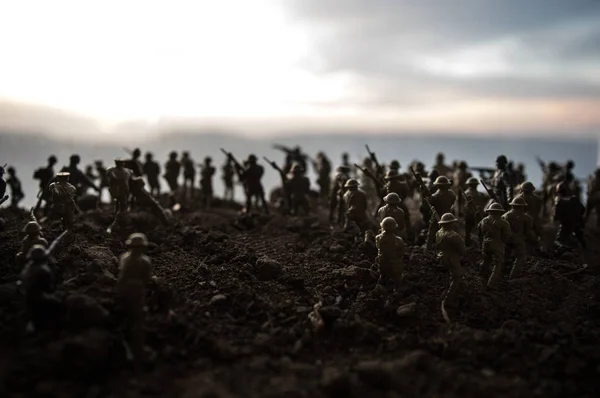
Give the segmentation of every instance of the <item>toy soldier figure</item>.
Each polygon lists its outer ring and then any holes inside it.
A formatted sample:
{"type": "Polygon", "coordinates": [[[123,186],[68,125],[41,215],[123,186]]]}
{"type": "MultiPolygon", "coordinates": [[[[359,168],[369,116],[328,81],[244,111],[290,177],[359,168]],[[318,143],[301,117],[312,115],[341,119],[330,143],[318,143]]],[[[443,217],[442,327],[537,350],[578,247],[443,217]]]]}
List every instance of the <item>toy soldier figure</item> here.
{"type": "Polygon", "coordinates": [[[232,201],[234,200],[234,178],[235,170],[232,161],[227,157],[226,163],[222,167],[222,177],[224,184],[225,189],[224,192],[224,199],[232,201]]]}
{"type": "Polygon", "coordinates": [[[158,197],[160,194],[160,183],[159,179],[160,173],[160,167],[159,163],[153,160],[153,153],[147,152],[145,156],[145,162],[143,166],[143,172],[146,176],[150,189],[150,194],[155,197],[158,197]]]}
{"type": "Polygon", "coordinates": [[[6,201],[9,197],[6,193],[6,188],[7,186],[5,181],[3,177],[5,172],[5,171],[4,167],[0,166],[0,205],[6,201]]]}
{"type": "Polygon", "coordinates": [[[592,211],[596,211],[596,228],[600,230],[600,168],[597,168],[594,173],[594,175],[589,178],[588,182],[588,186],[586,208],[585,219],[588,220],[591,215],[592,211]]]}
{"type": "Polygon", "coordinates": [[[138,148],[136,148],[132,151],[130,151],[125,148],[125,151],[131,155],[131,159],[128,160],[124,160],[124,167],[129,169],[133,172],[133,176],[140,177],[138,176],[143,176],[144,172],[143,171],[143,165],[140,160],[141,154],[141,150],[138,148]]]}
{"type": "MultiPolygon", "coordinates": [[[[543,205],[543,200],[539,196],[535,194],[535,187],[532,182],[526,181],[520,187],[520,195],[525,201],[527,205],[525,212],[532,218],[533,224],[533,232],[539,242],[542,235],[542,223],[540,218],[543,205]]],[[[539,247],[535,248],[539,250],[539,247]]]]}
{"type": "Polygon", "coordinates": [[[477,186],[479,185],[479,181],[476,178],[472,177],[467,180],[466,184],[468,187],[464,193],[466,198],[465,208],[464,212],[465,216],[465,244],[470,247],[472,232],[480,221],[486,205],[490,198],[485,194],[477,190],[477,186]]]}
{"type": "Polygon", "coordinates": [[[310,213],[308,195],[310,191],[310,180],[305,176],[301,167],[299,164],[294,164],[291,169],[290,174],[286,183],[287,187],[286,188],[290,196],[291,214],[297,216],[299,213],[300,208],[306,216],[310,213]]]}
{"type": "Polygon", "coordinates": [[[487,215],[478,225],[478,234],[482,243],[483,265],[483,269],[490,274],[487,285],[491,287],[495,286],[501,277],[504,264],[505,245],[508,243],[511,232],[510,224],[502,218],[504,211],[500,204],[493,202],[485,211],[487,215]]]}
{"type": "Polygon", "coordinates": [[[401,166],[398,160],[392,160],[390,163],[389,167],[389,171],[394,172],[399,175],[401,166]]]}
{"type": "Polygon", "coordinates": [[[363,233],[368,227],[369,221],[366,213],[367,211],[367,198],[365,193],[359,189],[359,184],[357,180],[353,179],[349,179],[344,186],[347,190],[343,197],[344,205],[347,210],[346,215],[346,224],[344,228],[346,230],[348,226],[348,222],[354,222],[360,229],[363,233]]]}
{"type": "Polygon", "coordinates": [[[193,198],[195,194],[194,190],[195,178],[196,172],[194,162],[187,151],[184,151],[182,156],[181,163],[183,170],[184,179],[183,188],[183,197],[187,198],[188,194],[187,193],[189,188],[190,195],[189,193],[189,198],[193,198]]]}
{"type": "Polygon", "coordinates": [[[441,228],[436,233],[436,246],[438,250],[438,258],[440,258],[444,267],[450,271],[450,280],[449,287],[443,298],[443,303],[452,304],[456,296],[462,288],[464,271],[461,265],[461,260],[466,251],[464,240],[456,231],[457,220],[452,213],[444,213],[438,222],[441,228]]]}
{"type": "Polygon", "coordinates": [[[495,199],[503,208],[507,208],[513,197],[513,187],[510,175],[507,170],[507,166],[508,162],[506,156],[501,155],[497,157],[496,162],[497,169],[492,179],[492,187],[495,199]]]}
{"type": "MultiPolygon", "coordinates": [[[[437,192],[430,197],[429,201],[438,214],[450,213],[456,197],[453,191],[449,190],[451,185],[448,179],[444,176],[440,176],[435,180],[434,185],[438,188],[437,192]]],[[[438,221],[434,217],[430,217],[427,241],[427,249],[433,249],[436,239],[436,234],[439,229],[438,221]]]]}
{"type": "Polygon", "coordinates": [[[216,170],[211,164],[213,159],[207,156],[204,161],[204,165],[201,170],[200,177],[200,184],[201,188],[203,205],[207,208],[211,206],[213,195],[213,186],[212,179],[216,171],[216,170]]]}
{"type": "Polygon", "coordinates": [[[67,232],[65,231],[47,248],[42,245],[34,245],[28,252],[26,257],[27,262],[21,274],[22,286],[25,293],[26,306],[29,318],[28,330],[33,331],[43,326],[46,321],[50,321],[56,317],[56,311],[60,304],[59,300],[53,296],[56,286],[55,276],[50,265],[51,257],[56,248],[67,232]]]}
{"type": "Polygon", "coordinates": [[[80,162],[80,156],[75,154],[70,156],[70,161],[69,165],[62,168],[61,172],[68,172],[70,175],[69,180],[72,185],[76,187],[76,196],[79,197],[84,194],[86,189],[90,188],[97,192],[100,191],[90,179],[77,167],[80,162]]]}
{"type": "Polygon", "coordinates": [[[73,226],[74,216],[74,212],[77,207],[75,201],[76,187],[69,183],[70,173],[66,172],[59,172],[56,176],[56,181],[50,184],[48,189],[52,205],[52,214],[62,219],[63,226],[66,230],[70,230],[73,226]]]}
{"type": "Polygon", "coordinates": [[[396,223],[395,234],[405,240],[407,238],[405,214],[404,210],[400,207],[401,201],[400,197],[396,193],[391,193],[387,194],[384,198],[385,206],[380,208],[377,213],[378,219],[382,221],[385,219],[390,217],[394,219],[396,223]]]}
{"type": "Polygon", "coordinates": [[[168,224],[168,219],[167,215],[165,211],[160,205],[144,187],[145,183],[142,177],[132,177],[130,181],[130,192],[132,196],[136,199],[136,202],[140,207],[149,209],[151,213],[157,217],[164,224],[168,224]]]}
{"type": "Polygon", "coordinates": [[[126,242],[126,245],[129,250],[120,257],[120,271],[117,286],[118,298],[125,313],[125,317],[129,331],[131,348],[137,368],[144,358],[144,334],[143,329],[145,314],[146,293],[148,284],[152,278],[152,268],[150,258],[144,254],[147,248],[148,244],[146,236],[140,233],[133,233],[126,242]]]}
{"type": "Polygon", "coordinates": [[[321,200],[325,201],[329,198],[331,183],[331,164],[329,160],[323,152],[318,152],[316,162],[313,163],[313,167],[314,167],[318,175],[317,183],[320,189],[320,194],[321,200]]]}
{"type": "Polygon", "coordinates": [[[581,247],[585,249],[586,245],[583,232],[585,208],[577,198],[576,196],[572,195],[566,182],[558,183],[557,190],[557,196],[555,206],[554,220],[559,223],[559,226],[555,242],[555,247],[560,251],[567,251],[572,250],[578,247],[576,239],[581,247]]]}
{"type": "Polygon", "coordinates": [[[525,211],[527,204],[522,197],[517,197],[510,202],[511,209],[501,217],[510,224],[511,233],[507,244],[508,258],[511,253],[514,257],[514,261],[512,269],[510,273],[510,278],[518,278],[521,274],[526,254],[526,239],[530,239],[535,240],[535,236],[533,236],[533,220],[525,211]]]}
{"type": "Polygon", "coordinates": [[[378,251],[378,255],[376,261],[379,267],[380,275],[379,279],[377,283],[380,284],[390,281],[394,284],[396,288],[400,286],[403,279],[404,266],[403,259],[405,248],[404,242],[396,231],[397,223],[395,219],[391,217],[387,217],[382,220],[380,225],[381,229],[381,233],[376,236],[375,240],[378,251]]]}
{"type": "Polygon", "coordinates": [[[112,199],[115,203],[115,219],[108,230],[109,232],[118,224],[122,221],[124,215],[128,209],[128,202],[130,194],[130,181],[133,175],[133,171],[128,168],[125,168],[126,161],[122,159],[115,159],[115,166],[108,169],[107,174],[109,185],[109,189],[112,199]]]}
{"type": "Polygon", "coordinates": [[[403,225],[406,235],[401,237],[406,240],[407,238],[411,240],[413,239],[410,218],[410,212],[404,201],[408,197],[409,187],[405,180],[405,176],[398,173],[397,169],[390,169],[384,178],[385,184],[385,190],[387,194],[394,193],[399,197],[400,201],[397,205],[403,211],[404,217],[404,223],[400,224],[397,219],[398,225],[403,225]]]}
{"type": "Polygon", "coordinates": [[[24,233],[28,235],[21,241],[21,246],[19,252],[17,253],[16,260],[17,265],[21,265],[25,263],[26,257],[32,247],[36,245],[42,245],[45,249],[48,245],[47,239],[46,241],[41,234],[41,228],[39,224],[35,221],[29,221],[25,226],[23,230],[24,233]]]}
{"type": "MultiPolygon", "coordinates": [[[[467,171],[468,166],[465,161],[461,161],[457,163],[457,167],[453,175],[453,187],[455,192],[457,193],[461,190],[466,190],[466,183],[469,178],[473,175],[467,171]]],[[[456,206],[457,206],[457,210],[456,214],[460,217],[462,217],[464,209],[465,204],[463,200],[463,195],[458,195],[456,206]]]]}
{"type": "Polygon", "coordinates": [[[94,162],[99,181],[99,198],[101,199],[103,195],[103,191],[106,187],[107,190],[109,186],[108,181],[107,173],[106,169],[103,164],[102,160],[97,160],[94,162]]]}
{"type": "Polygon", "coordinates": [[[352,166],[350,162],[349,161],[349,154],[345,152],[343,152],[341,158],[342,156],[342,161],[341,165],[344,166],[348,167],[349,170],[352,170],[352,166]]]}
{"type": "MultiPolygon", "coordinates": [[[[375,181],[365,173],[363,172],[360,178],[360,184],[364,192],[366,193],[368,202],[368,208],[375,212],[377,206],[379,206],[378,190],[375,181]]],[[[371,158],[367,157],[363,161],[363,168],[368,171],[371,175],[376,176],[376,171],[371,158]]]]}
{"type": "Polygon", "coordinates": [[[11,207],[15,209],[18,208],[19,202],[23,201],[24,195],[22,188],[21,183],[16,174],[16,170],[12,167],[10,167],[6,170],[9,176],[6,182],[6,184],[10,187],[11,191],[11,207]]]}
{"type": "Polygon", "coordinates": [[[246,198],[246,205],[244,211],[246,213],[250,213],[252,208],[252,204],[253,199],[259,200],[263,207],[265,214],[269,214],[269,210],[265,196],[263,186],[261,182],[262,177],[264,174],[264,169],[261,165],[257,164],[257,158],[254,154],[250,154],[244,166],[241,165],[234,159],[232,154],[222,150],[230,158],[234,164],[240,181],[243,182],[246,198]]]}
{"type": "Polygon", "coordinates": [[[522,163],[518,163],[517,168],[515,171],[517,184],[520,185],[527,181],[527,176],[525,172],[525,165],[522,163]]]}
{"type": "Polygon", "coordinates": [[[46,167],[42,167],[38,169],[34,172],[33,179],[39,180],[39,184],[38,201],[35,207],[35,210],[38,210],[41,206],[42,201],[48,202],[48,187],[50,183],[51,183],[55,176],[54,167],[57,162],[57,158],[52,154],[48,159],[48,164],[46,167]]]}
{"type": "Polygon", "coordinates": [[[332,187],[330,191],[330,202],[329,221],[334,222],[334,216],[337,211],[337,217],[336,221],[339,225],[343,225],[345,222],[345,214],[346,210],[344,206],[344,202],[343,198],[345,191],[345,184],[350,178],[350,167],[342,165],[337,168],[337,174],[332,182],[332,187]]]}
{"type": "Polygon", "coordinates": [[[177,159],[177,153],[174,151],[169,154],[169,159],[165,165],[165,178],[168,184],[172,194],[175,194],[179,188],[178,181],[181,169],[181,163],[177,159]]]}
{"type": "Polygon", "coordinates": [[[452,177],[453,169],[445,164],[445,155],[442,153],[438,153],[436,156],[436,162],[434,166],[433,165],[433,169],[437,171],[439,176],[443,176],[447,178],[451,178],[452,177]]]}

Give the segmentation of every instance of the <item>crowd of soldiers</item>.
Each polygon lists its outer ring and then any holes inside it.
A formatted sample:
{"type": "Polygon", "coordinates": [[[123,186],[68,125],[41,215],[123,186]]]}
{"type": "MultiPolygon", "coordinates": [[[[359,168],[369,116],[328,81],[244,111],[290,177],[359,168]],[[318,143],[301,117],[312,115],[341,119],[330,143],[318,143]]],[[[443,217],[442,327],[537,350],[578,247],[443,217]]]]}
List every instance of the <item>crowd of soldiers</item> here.
{"type": "MultiPolygon", "coordinates": [[[[377,247],[378,286],[390,286],[395,289],[403,283],[404,255],[407,245],[422,246],[424,250],[435,250],[442,264],[450,273],[450,283],[442,302],[451,305],[461,288],[463,272],[461,261],[468,247],[479,246],[482,256],[481,264],[489,288],[494,289],[502,279],[504,265],[510,264],[509,278],[518,278],[522,273],[526,256],[549,251],[542,247],[542,227],[551,212],[559,226],[552,252],[558,254],[585,248],[584,225],[591,212],[600,210],[600,168],[588,181],[587,209],[582,203],[579,183],[573,173],[574,163],[569,161],[563,169],[555,163],[540,164],[545,172],[543,185],[539,191],[527,180],[522,164],[516,167],[503,155],[497,156],[495,168],[469,167],[464,160],[448,166],[440,153],[429,173],[422,162],[412,162],[404,172],[396,159],[384,166],[369,148],[361,165],[350,163],[348,154],[344,154],[333,178],[331,162],[322,151],[313,159],[300,149],[276,145],[286,155],[282,165],[264,158],[281,176],[281,184],[274,204],[284,215],[299,216],[325,212],[334,230],[353,235],[357,240],[377,247]],[[316,170],[318,191],[312,191],[307,169],[310,164],[316,170]],[[421,225],[410,211],[412,204],[420,202],[421,225]],[[474,177],[473,172],[479,173],[480,179],[474,177]],[[460,233],[458,225],[464,226],[460,233]]],[[[56,156],[49,156],[47,165],[35,171],[34,178],[40,181],[38,200],[23,231],[25,236],[15,262],[23,268],[23,281],[32,328],[43,324],[54,303],[55,271],[51,255],[67,232],[72,230],[80,200],[91,188],[101,196],[103,189],[107,188],[114,204],[114,221],[106,232],[111,233],[123,225],[130,210],[134,208],[146,209],[166,225],[178,203],[198,199],[204,209],[211,207],[213,200],[213,178],[217,172],[209,156],[197,166],[188,152],[171,152],[165,166],[164,178],[169,186],[167,210],[161,204],[160,166],[148,152],[144,163],[140,162],[141,151],[135,148],[127,159],[116,158],[112,167],[105,168],[100,160],[83,171],[79,168],[80,157],[72,154],[67,165],[55,174],[56,156]],[[41,233],[43,220],[48,218],[61,219],[65,232],[50,246],[41,233]],[[200,167],[199,191],[196,188],[196,169],[200,167]],[[44,219],[38,221],[35,214],[43,210],[44,219]]],[[[141,327],[146,286],[151,277],[150,259],[143,254],[148,243],[144,234],[133,234],[126,243],[130,251],[121,257],[121,273],[118,290],[129,319],[134,355],[140,358],[143,350],[141,327]]],[[[222,150],[225,156],[222,172],[225,200],[234,200],[234,177],[243,185],[245,197],[244,215],[258,207],[268,214],[270,209],[262,182],[265,170],[253,153],[241,164],[230,152],[222,150]]],[[[7,201],[6,187],[10,187],[13,208],[24,196],[14,168],[7,168],[8,180],[4,180],[5,167],[0,167],[0,197],[2,202],[7,201]]]]}

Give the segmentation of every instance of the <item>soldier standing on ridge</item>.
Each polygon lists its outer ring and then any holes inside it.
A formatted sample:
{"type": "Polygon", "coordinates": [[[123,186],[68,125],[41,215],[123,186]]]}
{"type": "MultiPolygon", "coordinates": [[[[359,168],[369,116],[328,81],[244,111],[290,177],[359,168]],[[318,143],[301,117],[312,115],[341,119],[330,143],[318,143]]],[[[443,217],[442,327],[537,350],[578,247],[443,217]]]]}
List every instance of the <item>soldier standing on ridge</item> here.
{"type": "Polygon", "coordinates": [[[45,203],[44,212],[46,213],[49,198],[48,193],[48,187],[54,178],[55,176],[54,167],[57,162],[57,158],[52,154],[48,159],[48,163],[46,167],[42,167],[36,170],[33,175],[34,179],[39,180],[39,184],[38,201],[35,207],[35,210],[38,210],[41,206],[42,201],[47,202],[45,203]]]}
{"type": "Polygon", "coordinates": [[[169,155],[169,159],[165,165],[165,178],[169,186],[172,195],[175,195],[177,192],[179,187],[178,180],[180,174],[181,168],[181,163],[177,159],[177,152],[173,151],[169,155]]]}
{"type": "Polygon", "coordinates": [[[226,163],[222,167],[222,177],[224,184],[225,189],[224,192],[224,200],[234,201],[234,178],[235,170],[233,165],[231,159],[227,158],[226,163]]]}
{"type": "Polygon", "coordinates": [[[210,208],[212,203],[213,193],[213,184],[212,180],[216,170],[211,164],[212,162],[212,158],[206,157],[200,173],[201,177],[200,180],[200,184],[202,195],[202,201],[205,208],[210,208]]]}
{"type": "Polygon", "coordinates": [[[181,165],[183,168],[184,181],[183,188],[183,197],[186,198],[188,197],[188,188],[189,190],[189,197],[192,198],[195,196],[195,179],[196,173],[194,161],[190,158],[189,152],[185,151],[182,153],[181,165]]]}
{"type": "Polygon", "coordinates": [[[508,243],[511,232],[510,224],[502,218],[504,211],[500,204],[494,202],[484,211],[488,214],[484,219],[479,222],[478,227],[479,236],[482,243],[482,251],[483,259],[482,264],[484,271],[490,274],[487,285],[490,287],[494,287],[502,276],[502,271],[504,264],[505,245],[508,243]]]}
{"type": "Polygon", "coordinates": [[[145,162],[143,166],[143,172],[146,176],[150,189],[150,194],[155,197],[158,197],[160,194],[160,183],[159,179],[160,173],[160,167],[159,163],[153,160],[153,153],[147,152],[145,156],[145,162]]]}

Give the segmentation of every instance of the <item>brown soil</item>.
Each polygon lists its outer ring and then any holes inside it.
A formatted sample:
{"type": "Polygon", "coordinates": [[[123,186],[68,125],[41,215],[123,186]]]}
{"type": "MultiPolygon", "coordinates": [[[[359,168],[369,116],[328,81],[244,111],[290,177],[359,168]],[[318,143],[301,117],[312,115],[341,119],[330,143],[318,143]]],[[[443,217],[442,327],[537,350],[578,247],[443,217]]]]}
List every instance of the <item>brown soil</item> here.
{"type": "MultiPolygon", "coordinates": [[[[456,307],[447,309],[454,324],[446,324],[440,310],[440,298],[448,282],[448,273],[439,267],[434,255],[409,246],[406,257],[407,281],[396,295],[377,290],[370,269],[376,254],[371,246],[353,244],[352,238],[331,231],[322,218],[285,218],[279,215],[259,216],[250,223],[239,221],[235,206],[218,203],[211,212],[181,210],[172,226],[162,228],[152,216],[133,212],[129,226],[115,237],[107,237],[104,231],[111,221],[110,212],[91,212],[79,217],[74,233],[67,238],[56,257],[63,276],[57,294],[65,302],[64,312],[56,316],[56,325],[34,334],[24,334],[26,322],[14,259],[27,214],[3,213],[7,225],[0,235],[0,396],[97,397],[181,396],[186,397],[524,397],[596,396],[600,390],[600,282],[595,271],[575,272],[578,266],[572,262],[529,257],[525,277],[489,291],[477,266],[478,252],[471,248],[465,260],[467,286],[456,307]],[[149,253],[159,280],[151,285],[146,330],[146,343],[152,357],[138,376],[127,358],[120,314],[114,299],[115,275],[128,233],[145,231],[151,243],[149,253]],[[322,300],[323,330],[316,331],[308,317],[313,305],[322,300]],[[416,302],[415,313],[399,317],[397,307],[416,302]]],[[[597,264],[598,236],[590,235],[589,265],[597,264]]],[[[45,233],[50,240],[59,235],[60,225],[45,226],[45,233]]]]}

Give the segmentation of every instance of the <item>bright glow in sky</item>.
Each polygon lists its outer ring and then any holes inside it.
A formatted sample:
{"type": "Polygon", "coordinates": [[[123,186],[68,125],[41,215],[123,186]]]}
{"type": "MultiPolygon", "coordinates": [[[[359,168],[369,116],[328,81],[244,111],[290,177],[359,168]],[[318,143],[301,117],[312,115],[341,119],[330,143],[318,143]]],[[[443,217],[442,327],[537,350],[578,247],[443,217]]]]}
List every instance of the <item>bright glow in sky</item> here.
{"type": "Polygon", "coordinates": [[[320,79],[295,66],[308,49],[303,33],[287,28],[281,11],[270,0],[235,1],[231,0],[161,1],[86,1],[82,0],[5,1],[0,11],[0,52],[4,59],[0,66],[0,97],[49,105],[107,119],[154,118],[162,115],[177,116],[262,116],[284,114],[294,110],[293,101],[330,101],[342,96],[344,88],[343,81],[320,79]]]}

